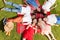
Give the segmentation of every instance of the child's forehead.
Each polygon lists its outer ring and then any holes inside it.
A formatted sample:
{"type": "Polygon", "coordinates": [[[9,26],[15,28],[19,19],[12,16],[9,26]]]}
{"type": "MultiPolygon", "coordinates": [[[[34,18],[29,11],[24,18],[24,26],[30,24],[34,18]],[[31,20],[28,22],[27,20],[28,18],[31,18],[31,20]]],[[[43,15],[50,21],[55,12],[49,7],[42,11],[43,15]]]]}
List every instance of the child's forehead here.
{"type": "Polygon", "coordinates": [[[39,18],[39,20],[41,19],[43,18],[39,18]]]}
{"type": "Polygon", "coordinates": [[[37,19],[33,19],[33,21],[37,21],[37,19]]]}
{"type": "Polygon", "coordinates": [[[44,18],[42,19],[46,19],[48,18],[44,18]]]}
{"type": "Polygon", "coordinates": [[[36,20],[38,19],[33,19],[36,20]]]}
{"type": "Polygon", "coordinates": [[[38,21],[42,21],[41,17],[40,19],[39,17],[38,21]]]}

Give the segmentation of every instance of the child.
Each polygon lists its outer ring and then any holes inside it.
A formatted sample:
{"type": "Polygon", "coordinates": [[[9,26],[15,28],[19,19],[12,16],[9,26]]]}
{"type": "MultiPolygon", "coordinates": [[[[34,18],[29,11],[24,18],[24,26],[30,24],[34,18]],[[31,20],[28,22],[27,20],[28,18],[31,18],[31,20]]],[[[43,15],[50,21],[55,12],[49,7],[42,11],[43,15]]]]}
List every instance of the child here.
{"type": "MultiPolygon", "coordinates": [[[[27,25],[30,24],[31,24],[32,21],[30,13],[31,13],[31,9],[29,5],[28,4],[24,4],[23,6],[17,4],[11,3],[13,2],[8,2],[5,0],[4,0],[5,4],[6,4],[16,7],[11,9],[12,8],[3,8],[0,10],[5,10],[11,12],[17,12],[18,17],[13,19],[7,19],[10,21],[16,22],[18,25],[21,21],[25,27],[27,25]],[[21,16],[22,15],[24,16],[21,16]]],[[[18,26],[17,25],[17,27],[18,27],[18,26]]],[[[20,27],[20,26],[19,25],[19,27],[20,27]]]]}
{"type": "Polygon", "coordinates": [[[43,30],[45,27],[45,25],[44,20],[43,22],[41,18],[39,18],[38,21],[38,25],[41,29],[41,34],[44,35],[43,30]]]}
{"type": "Polygon", "coordinates": [[[37,26],[36,25],[37,21],[38,20],[34,19],[32,20],[32,24],[27,26],[26,30],[23,32],[23,40],[33,40],[34,33],[38,32],[37,31],[37,26]]]}
{"type": "Polygon", "coordinates": [[[46,19],[48,20],[46,22],[51,25],[60,24],[60,16],[59,16],[55,14],[52,14],[48,16],[47,17],[46,19]]]}
{"type": "MultiPolygon", "coordinates": [[[[4,3],[15,7],[16,8],[3,8],[0,10],[5,10],[11,12],[17,12],[17,15],[21,14],[19,15],[24,15],[22,19],[23,24],[25,21],[27,24],[31,24],[32,21],[30,13],[31,13],[31,9],[29,5],[28,4],[24,4],[23,6],[16,4],[15,4],[11,2],[7,2],[6,0],[4,0],[4,3]]],[[[19,18],[18,17],[15,19],[11,19],[14,20],[20,21],[19,20],[19,18]],[[17,19],[18,19],[18,20],[17,20],[17,19]]]]}
{"type": "MultiPolygon", "coordinates": [[[[51,31],[51,25],[50,25],[45,22],[40,18],[39,19],[38,25],[40,26],[40,27],[42,31],[41,32],[42,35],[46,35],[48,38],[50,40],[56,40],[52,32],[51,31]],[[52,39],[51,38],[52,36],[52,39]]],[[[44,20],[46,20],[45,18],[44,20]]]]}

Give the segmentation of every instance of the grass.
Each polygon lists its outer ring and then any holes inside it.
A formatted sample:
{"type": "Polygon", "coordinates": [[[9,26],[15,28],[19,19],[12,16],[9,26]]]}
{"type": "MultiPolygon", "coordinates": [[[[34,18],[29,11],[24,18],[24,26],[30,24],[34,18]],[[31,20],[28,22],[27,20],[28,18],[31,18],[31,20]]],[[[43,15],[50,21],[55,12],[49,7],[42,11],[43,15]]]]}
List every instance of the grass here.
{"type": "MultiPolygon", "coordinates": [[[[2,19],[5,17],[10,18],[16,16],[16,13],[4,11],[0,11],[0,40],[20,40],[21,36],[16,33],[16,24],[15,26],[11,33],[11,36],[6,36],[4,32],[2,31],[4,31],[3,28],[2,19]]],[[[54,35],[57,40],[60,40],[60,27],[52,26],[52,31],[54,35]]],[[[54,9],[50,12],[52,13],[55,13],[56,15],[56,13],[60,15],[60,0],[56,0],[58,1],[56,2],[58,6],[54,9]]],[[[49,40],[44,36],[43,36],[40,34],[35,34],[34,39],[35,40],[49,40]]],[[[6,1],[10,1],[15,3],[20,4],[22,3],[22,0],[8,0],[6,1]]],[[[4,6],[3,2],[1,1],[3,0],[0,0],[0,8],[4,6]]],[[[44,0],[40,0],[40,3],[43,4],[44,0]]],[[[11,7],[8,5],[6,6],[4,7],[11,7]]]]}

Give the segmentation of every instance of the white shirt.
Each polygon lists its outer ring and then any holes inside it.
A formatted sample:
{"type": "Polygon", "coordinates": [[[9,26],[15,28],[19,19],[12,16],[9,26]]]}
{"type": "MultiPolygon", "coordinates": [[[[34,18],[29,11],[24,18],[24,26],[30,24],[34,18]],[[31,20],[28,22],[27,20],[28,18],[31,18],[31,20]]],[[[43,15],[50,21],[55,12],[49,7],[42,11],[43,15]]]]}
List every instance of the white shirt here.
{"type": "Polygon", "coordinates": [[[47,23],[51,25],[53,25],[57,22],[57,18],[56,18],[55,14],[50,14],[52,15],[47,16],[47,23]]]}
{"type": "Polygon", "coordinates": [[[46,3],[42,6],[42,10],[43,9],[49,12],[50,10],[50,9],[55,2],[57,0],[50,0],[46,1],[46,3]]]}
{"type": "Polygon", "coordinates": [[[49,0],[47,1],[51,2],[52,6],[56,1],[57,0],[49,0]]]}
{"type": "Polygon", "coordinates": [[[22,7],[21,13],[19,13],[24,15],[23,20],[23,22],[27,22],[27,24],[31,24],[32,20],[31,15],[30,14],[31,10],[30,6],[26,6],[28,7],[22,7]]]}

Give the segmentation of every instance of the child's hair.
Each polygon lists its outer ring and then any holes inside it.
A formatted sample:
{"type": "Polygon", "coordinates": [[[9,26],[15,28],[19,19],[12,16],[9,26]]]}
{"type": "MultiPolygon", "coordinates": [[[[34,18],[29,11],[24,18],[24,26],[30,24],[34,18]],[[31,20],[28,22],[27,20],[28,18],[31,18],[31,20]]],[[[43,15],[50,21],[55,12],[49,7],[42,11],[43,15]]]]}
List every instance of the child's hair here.
{"type": "Polygon", "coordinates": [[[35,15],[35,13],[31,13],[31,16],[35,15]]]}

